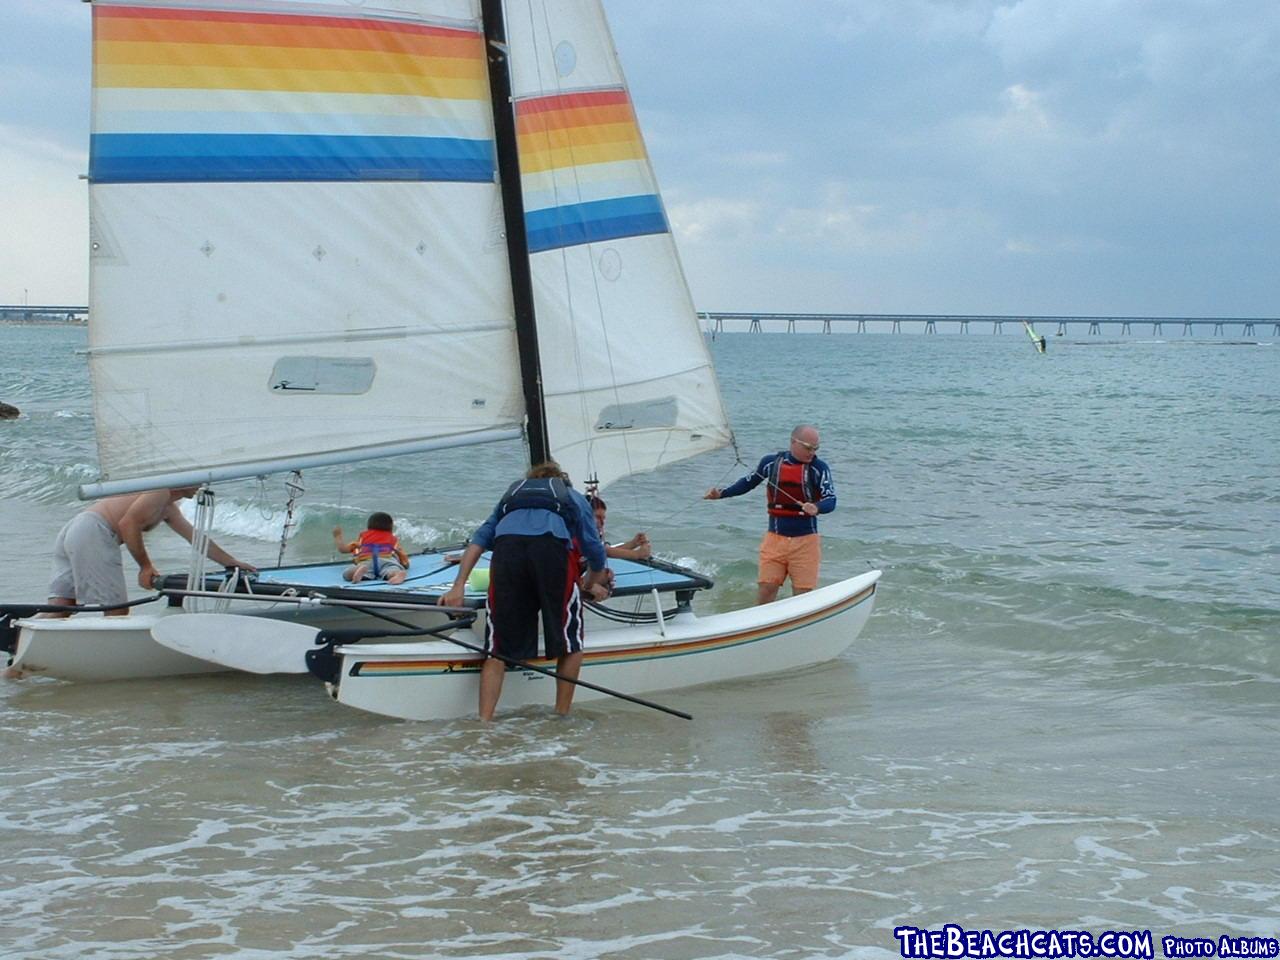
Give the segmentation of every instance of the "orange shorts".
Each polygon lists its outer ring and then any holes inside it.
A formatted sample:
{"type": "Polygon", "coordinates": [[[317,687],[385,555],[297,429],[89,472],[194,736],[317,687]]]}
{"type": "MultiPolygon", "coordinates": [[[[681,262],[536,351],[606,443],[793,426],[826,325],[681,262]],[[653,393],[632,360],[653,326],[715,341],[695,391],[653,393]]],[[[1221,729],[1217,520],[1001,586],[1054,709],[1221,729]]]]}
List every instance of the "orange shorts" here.
{"type": "Polygon", "coordinates": [[[793,589],[811,590],[817,587],[820,559],[820,535],[812,534],[796,537],[786,537],[766,531],[760,547],[758,582],[780,587],[790,575],[793,589]]]}

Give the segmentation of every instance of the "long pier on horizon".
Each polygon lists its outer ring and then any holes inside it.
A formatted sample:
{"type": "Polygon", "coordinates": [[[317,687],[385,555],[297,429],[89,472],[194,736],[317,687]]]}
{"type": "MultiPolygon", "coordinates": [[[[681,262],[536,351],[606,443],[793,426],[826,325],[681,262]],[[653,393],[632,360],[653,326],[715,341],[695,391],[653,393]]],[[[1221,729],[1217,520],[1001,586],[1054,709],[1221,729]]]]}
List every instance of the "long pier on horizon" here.
{"type": "Polygon", "coordinates": [[[26,304],[12,305],[0,304],[0,321],[10,322],[86,324],[88,316],[88,307],[81,305],[30,305],[26,304]]]}
{"type": "MultiPolygon", "coordinates": [[[[1224,336],[1229,327],[1241,336],[1256,336],[1259,328],[1270,329],[1271,336],[1280,338],[1280,317],[1073,316],[1059,315],[1025,316],[1005,315],[881,314],[861,314],[726,312],[704,311],[696,315],[715,332],[725,332],[725,322],[746,323],[748,332],[763,332],[765,323],[781,326],[788,333],[796,333],[803,327],[816,327],[820,333],[831,334],[838,327],[853,327],[854,332],[867,333],[869,324],[885,326],[893,333],[903,332],[903,324],[927,334],[936,334],[940,326],[968,335],[972,324],[981,329],[989,325],[991,334],[1002,334],[1005,324],[1021,325],[1025,320],[1044,334],[1052,327],[1054,335],[1065,335],[1069,327],[1084,327],[1088,335],[1100,335],[1104,326],[1114,329],[1120,335],[1131,335],[1133,326],[1149,326],[1151,335],[1163,335],[1166,324],[1186,336],[1194,336],[1197,328],[1208,329],[1213,336],[1224,336]]],[[[0,321],[16,322],[86,324],[90,308],[83,305],[0,305],[0,321]]]]}
{"type": "Polygon", "coordinates": [[[1228,326],[1243,336],[1256,336],[1258,327],[1265,329],[1270,326],[1272,336],[1280,337],[1280,317],[1061,316],[856,314],[725,312],[699,312],[698,317],[709,325],[714,332],[724,332],[724,322],[746,322],[748,332],[763,332],[764,324],[785,324],[785,332],[794,333],[802,326],[817,326],[821,333],[832,334],[836,325],[847,327],[854,324],[854,332],[868,333],[868,324],[888,325],[891,333],[902,333],[904,323],[920,327],[925,334],[936,334],[939,326],[955,328],[958,333],[969,334],[971,324],[983,327],[990,323],[992,334],[1002,334],[1004,324],[1021,325],[1024,321],[1038,328],[1037,332],[1043,334],[1053,326],[1055,335],[1065,335],[1068,327],[1086,327],[1088,335],[1100,335],[1103,326],[1118,327],[1119,335],[1131,335],[1133,325],[1150,325],[1151,335],[1163,335],[1165,324],[1180,330],[1182,336],[1195,336],[1195,328],[1211,328],[1211,335],[1223,337],[1228,326]]]}

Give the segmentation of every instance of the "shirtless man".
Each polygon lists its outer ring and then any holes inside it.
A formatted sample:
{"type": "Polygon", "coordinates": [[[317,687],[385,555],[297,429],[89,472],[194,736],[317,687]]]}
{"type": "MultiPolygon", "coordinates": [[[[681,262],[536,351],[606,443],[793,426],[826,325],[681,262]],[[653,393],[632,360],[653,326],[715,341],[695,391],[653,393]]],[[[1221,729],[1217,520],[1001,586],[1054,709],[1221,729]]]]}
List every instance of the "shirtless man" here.
{"type": "MultiPolygon", "coordinates": [[[[177,501],[192,497],[199,488],[191,486],[116,496],[99,501],[70,520],[58,534],[54,551],[54,571],[49,590],[49,604],[59,606],[124,604],[127,600],[127,590],[119,547],[123,544],[139,565],[138,584],[145,589],[152,589],[160,575],[145,549],[144,534],[163,522],[190,543],[194,534],[193,528],[180,511],[177,501]]],[[[255,573],[256,567],[236,559],[210,540],[207,555],[217,563],[255,573]]],[[[107,616],[128,614],[128,607],[105,611],[107,616]]],[[[67,614],[46,614],[55,617],[71,616],[67,614]]]]}

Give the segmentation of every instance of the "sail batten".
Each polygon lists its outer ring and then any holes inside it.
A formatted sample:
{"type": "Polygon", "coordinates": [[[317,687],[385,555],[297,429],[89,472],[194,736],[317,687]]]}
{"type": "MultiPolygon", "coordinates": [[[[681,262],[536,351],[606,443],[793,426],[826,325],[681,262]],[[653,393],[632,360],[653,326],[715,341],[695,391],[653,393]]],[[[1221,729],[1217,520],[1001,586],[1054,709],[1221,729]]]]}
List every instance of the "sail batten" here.
{"type": "Polygon", "coordinates": [[[291,336],[249,336],[228,340],[191,340],[180,343],[167,342],[144,343],[132,345],[90,347],[80,352],[89,357],[135,354],[148,355],[206,350],[232,350],[247,346],[300,346],[333,343],[354,343],[368,341],[385,341],[424,337],[465,336],[474,334],[507,331],[510,325],[508,320],[504,320],[447,327],[442,326],[414,328],[402,327],[386,327],[350,330],[325,334],[299,334],[291,336]]]}

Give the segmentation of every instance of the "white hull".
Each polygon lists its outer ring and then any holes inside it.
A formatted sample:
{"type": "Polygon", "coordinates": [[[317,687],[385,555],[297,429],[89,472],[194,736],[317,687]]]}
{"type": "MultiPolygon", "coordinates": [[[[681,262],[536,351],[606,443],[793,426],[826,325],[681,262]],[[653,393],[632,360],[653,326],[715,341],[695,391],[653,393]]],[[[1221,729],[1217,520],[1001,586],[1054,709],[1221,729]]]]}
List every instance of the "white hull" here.
{"type": "MultiPolygon", "coordinates": [[[[228,666],[189,656],[162,645],[152,637],[151,628],[164,617],[185,612],[180,608],[157,605],[156,611],[116,617],[85,613],[62,619],[39,618],[17,621],[21,631],[11,664],[25,675],[44,676],[79,682],[93,682],[202,674],[228,671],[228,666]]],[[[333,607],[299,611],[292,608],[264,614],[261,604],[232,602],[230,612],[308,624],[320,628],[370,627],[369,616],[333,607]]],[[[419,625],[442,623],[446,618],[433,612],[425,616],[397,611],[398,615],[419,625]]]]}
{"type": "MultiPolygon", "coordinates": [[[[797,669],[838,657],[857,638],[872,610],[877,571],[774,603],[706,617],[683,612],[662,624],[624,625],[589,615],[582,679],[621,692],[635,694],[797,669]]],[[[162,618],[182,613],[181,607],[158,607],[156,611],[120,617],[83,614],[63,619],[20,620],[21,631],[12,664],[27,674],[84,682],[177,676],[227,671],[228,667],[177,652],[155,641],[150,630],[162,618]]],[[[334,696],[342,703],[376,713],[411,719],[447,718],[474,714],[477,705],[479,656],[446,641],[402,642],[342,646],[343,664],[334,696]]],[[[367,615],[339,608],[279,609],[264,612],[260,605],[232,602],[230,612],[326,628],[371,626],[367,615]]],[[[502,696],[502,708],[552,702],[553,680],[529,670],[508,673],[502,696]]],[[[428,609],[394,614],[420,626],[437,626],[446,618],[428,609]]],[[[479,646],[482,642],[482,619],[472,633],[460,632],[459,637],[479,646]]],[[[583,701],[606,695],[581,687],[574,698],[583,701]]]]}
{"type": "Polygon", "coordinates": [[[25,673],[77,681],[105,681],[207,673],[225,670],[222,666],[182,654],[162,646],[151,638],[150,628],[160,619],[179,609],[161,608],[158,612],[115,617],[85,614],[59,619],[33,619],[18,622],[21,630],[11,665],[25,673]]]}
{"type": "MultiPolygon", "coordinates": [[[[859,635],[872,611],[879,570],[764,606],[699,618],[688,612],[672,618],[664,625],[618,626],[592,631],[588,625],[587,646],[580,679],[620,692],[635,695],[797,669],[831,660],[846,650],[859,635]]],[[[342,666],[332,694],[343,704],[384,715],[413,720],[453,718],[477,713],[480,656],[443,641],[399,644],[360,644],[338,648],[342,666]]],[[[549,705],[554,699],[554,680],[533,670],[508,671],[499,705],[502,710],[534,704],[549,705]]],[[[580,686],[575,701],[600,698],[608,695],[580,686]]],[[[479,637],[462,633],[467,642],[479,643],[479,637]]]]}

